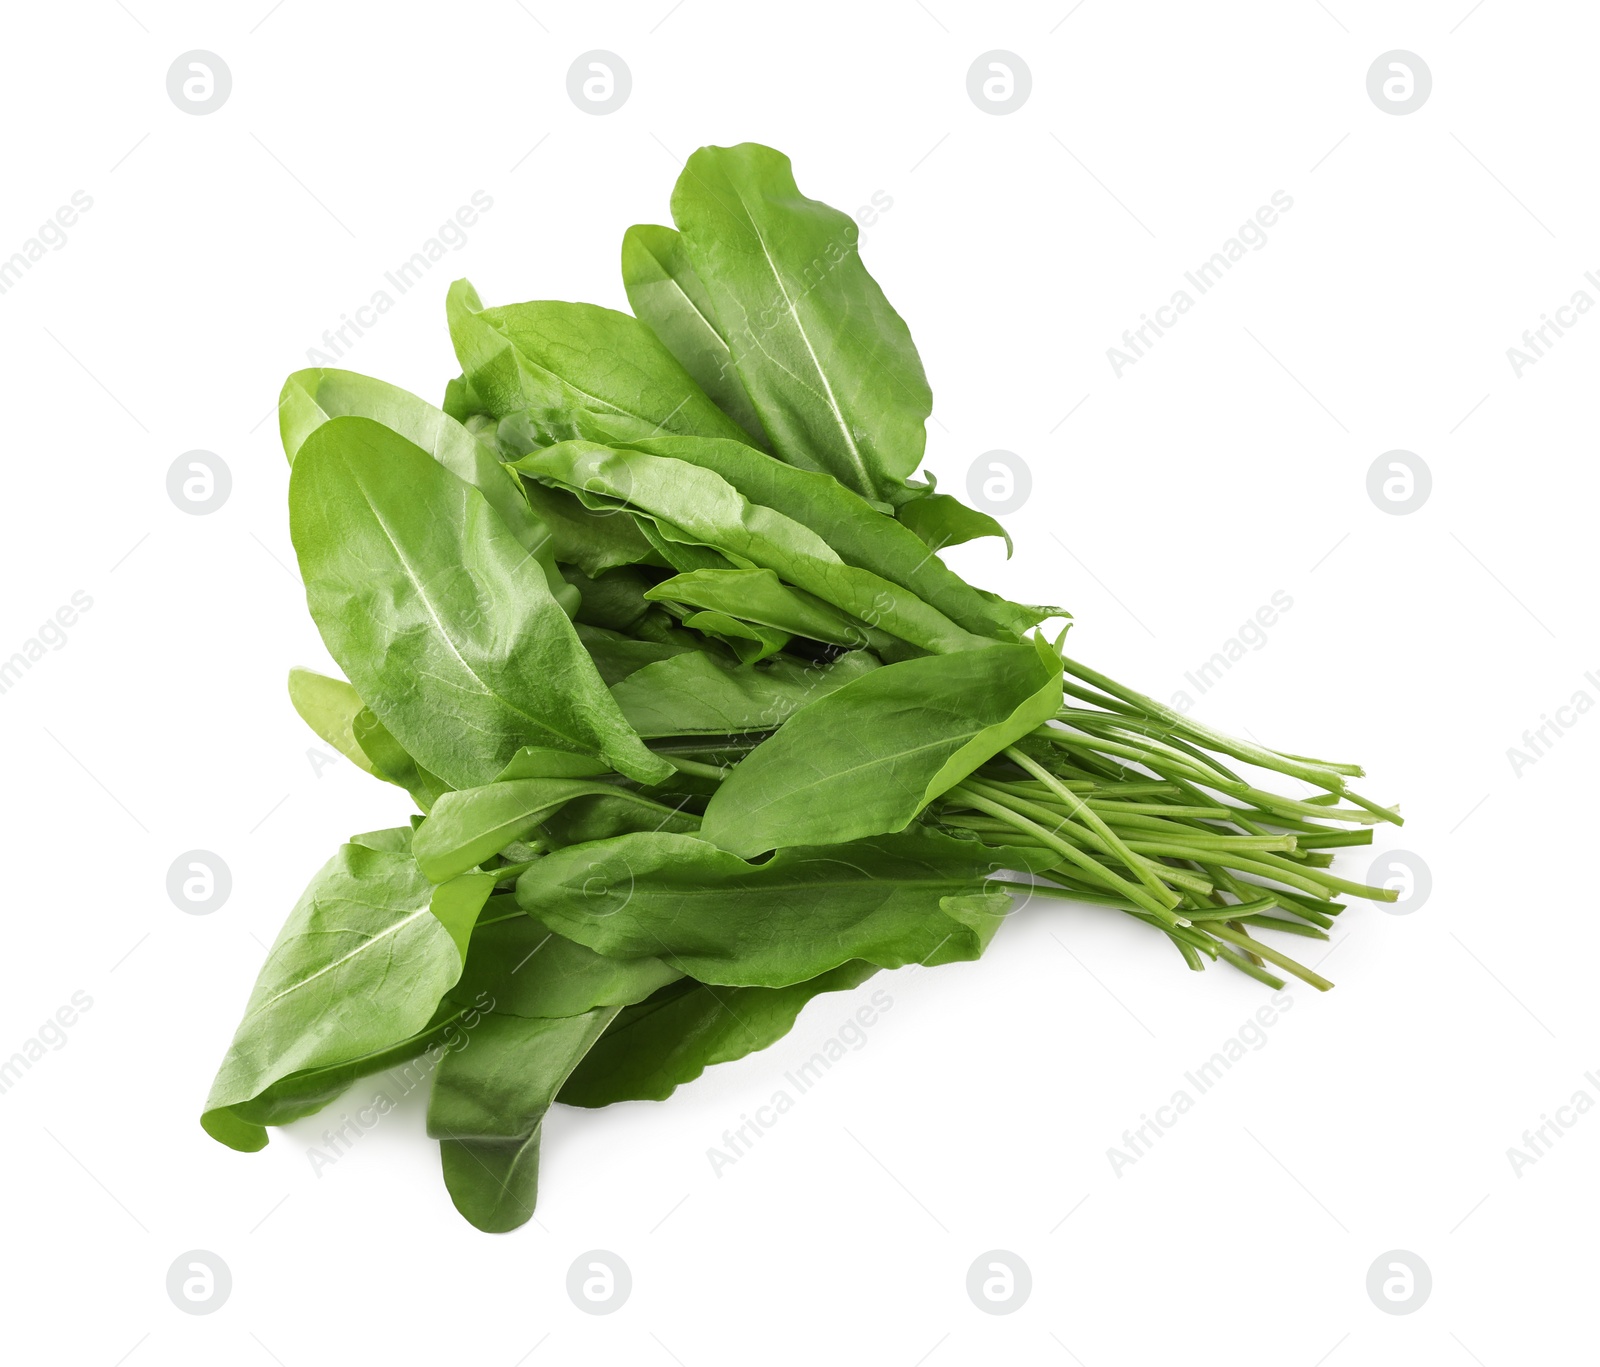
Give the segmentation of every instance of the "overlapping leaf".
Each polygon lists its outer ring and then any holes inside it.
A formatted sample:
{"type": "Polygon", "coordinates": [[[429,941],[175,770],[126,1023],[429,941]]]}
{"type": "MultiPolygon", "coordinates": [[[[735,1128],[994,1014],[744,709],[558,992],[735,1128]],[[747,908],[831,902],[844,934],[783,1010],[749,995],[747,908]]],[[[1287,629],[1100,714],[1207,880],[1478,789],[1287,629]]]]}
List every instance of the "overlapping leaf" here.
{"type": "Polygon", "coordinates": [[[266,1143],[265,1130],[244,1108],[292,1075],[321,1071],[403,1049],[430,1026],[444,996],[460,977],[470,928],[494,884],[492,875],[471,875],[437,887],[426,878],[410,854],[348,843],[318,874],[295,907],[268,956],[209,1097],[202,1123],[214,1137],[238,1149],[258,1149],[266,1143]]]}
{"type": "Polygon", "coordinates": [[[548,928],[610,957],[657,957],[704,983],[781,988],[808,980],[856,958],[880,967],[941,963],[978,957],[1008,907],[1005,892],[985,890],[985,883],[998,868],[1031,868],[1039,855],[1017,850],[998,851],[978,843],[919,828],[866,840],[788,847],[764,863],[750,863],[697,837],[646,832],[556,851],[537,861],[518,878],[518,903],[548,928]]]}
{"type": "Polygon", "coordinates": [[[909,331],[860,260],[858,227],[849,215],[799,194],[787,156],[770,148],[748,143],[732,147],[703,147],[689,157],[672,195],[672,212],[686,255],[709,298],[718,326],[774,453],[791,464],[826,473],[857,494],[886,503],[921,464],[932,397],[909,331]]]}
{"type": "Polygon", "coordinates": [[[456,788],[489,782],[517,749],[533,742],[603,756],[616,769],[646,781],[663,778],[671,768],[648,751],[621,717],[537,564],[479,492],[404,438],[368,418],[335,418],[314,430],[297,453],[290,488],[291,528],[311,612],[333,657],[386,728],[418,763],[456,788]]]}
{"type": "Polygon", "coordinates": [[[871,672],[799,711],[735,769],[708,805],[702,830],[705,839],[747,858],[785,845],[808,845],[902,830],[933,800],[994,755],[1053,716],[1061,703],[1060,660],[1045,642],[1037,641],[892,664],[871,672]]]}

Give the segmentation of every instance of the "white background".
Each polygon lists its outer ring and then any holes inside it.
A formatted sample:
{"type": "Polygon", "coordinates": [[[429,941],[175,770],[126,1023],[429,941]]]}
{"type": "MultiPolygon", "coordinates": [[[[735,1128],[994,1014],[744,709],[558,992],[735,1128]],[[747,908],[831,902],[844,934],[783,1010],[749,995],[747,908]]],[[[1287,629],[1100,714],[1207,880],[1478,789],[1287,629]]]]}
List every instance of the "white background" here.
{"type": "Polygon", "coordinates": [[[1592,891],[1593,713],[1517,777],[1506,752],[1600,667],[1593,626],[1594,375],[1600,319],[1585,318],[1519,378],[1505,352],[1599,268],[1592,6],[1284,0],[1260,4],[722,3],[200,4],[88,0],[8,11],[2,257],[81,189],[94,205],[0,300],[6,414],[3,657],[81,589],[94,605],[1,699],[9,887],[0,979],[0,1057],[82,990],[94,1005],[4,1096],[5,1343],[13,1360],[104,1364],[404,1362],[710,1364],[753,1362],[1448,1364],[1567,1361],[1589,1341],[1600,1120],[1587,1114],[1519,1177],[1506,1151],[1581,1088],[1598,1099],[1592,891]],[[706,1154],[873,991],[814,1002],[789,1038],[658,1103],[551,1115],[537,1223],[491,1238],[455,1215],[415,1097],[318,1177],[307,1160],[323,1126],[303,1121],[251,1156],[213,1144],[195,1119],[256,970],[301,885],[347,833],[403,820],[404,799],[341,762],[322,768],[283,691],[290,664],[327,665],[293,570],[273,409],[280,380],[478,189],[494,206],[435,270],[358,341],[345,363],[437,399],[454,369],[441,309],[448,280],[469,274],[488,303],[557,296],[626,307],[615,260],[627,224],[663,220],[679,160],[698,144],[749,139],[790,152],[803,191],[849,210],[889,196],[863,253],[916,335],[936,396],[927,465],[957,492],[980,452],[1013,450],[1033,471],[1012,562],[989,542],[957,553],[962,571],[1016,597],[1068,604],[1077,656],[1166,698],[1278,589],[1294,607],[1201,701],[1198,716],[1294,751],[1365,762],[1371,796],[1403,802],[1409,824],[1378,835],[1431,869],[1432,896],[1403,916],[1355,902],[1335,932],[1331,996],[1297,988],[1281,1021],[1145,1157],[1116,1174],[1106,1152],[1257,1012],[1268,992],[1225,968],[1190,975],[1161,937],[1117,915],[1057,904],[1023,910],[981,964],[881,977],[893,1009],[747,1156],[715,1176],[706,1154]],[[1105,352],[1280,189],[1294,200],[1267,240],[1120,378],[1105,352]],[[635,1290],[618,1314],[582,1315],[564,1292],[568,1265],[595,1247],[627,1260],[635,1290]],[[1027,1261],[1033,1296],[1009,1317],[980,1314],[964,1291],[968,1265],[992,1248],[1027,1261]],[[164,1291],[168,1265],[192,1248],[226,1260],[234,1291],[214,1315],[181,1315],[164,1291]],[[1417,1314],[1381,1314],[1365,1292],[1368,1265],[1393,1248],[1426,1261],[1434,1291],[1417,1314]],[[234,881],[219,912],[186,916],[166,896],[167,867],[187,849],[215,851],[234,881]],[[167,67],[190,48],[219,53],[234,79],[224,107],[197,118],[168,99],[167,67]],[[1427,104],[1400,118],[1368,99],[1367,68],[1391,48],[1419,53],[1434,76],[1427,104]],[[619,112],[595,117],[567,97],[567,67],[591,48],[621,55],[634,86],[619,112]],[[1426,506],[1395,517],[1368,498],[1367,468],[1390,449],[1415,451],[1433,472],[1426,506]],[[182,512],[166,494],[167,467],[197,447],[226,461],[233,492],[210,516],[182,512]],[[992,48],[1025,60],[1033,93],[1015,114],[986,114],[966,94],[968,66],[992,48]]]}

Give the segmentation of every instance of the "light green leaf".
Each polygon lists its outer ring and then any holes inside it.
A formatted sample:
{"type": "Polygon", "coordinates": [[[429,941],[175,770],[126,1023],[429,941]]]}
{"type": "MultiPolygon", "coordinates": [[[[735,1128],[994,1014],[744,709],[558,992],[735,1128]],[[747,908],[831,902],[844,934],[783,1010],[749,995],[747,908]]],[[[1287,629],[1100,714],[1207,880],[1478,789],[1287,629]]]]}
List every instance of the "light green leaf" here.
{"type": "Polygon", "coordinates": [[[672,194],[672,214],[690,262],[710,297],[717,322],[775,454],[794,466],[826,472],[862,496],[883,501],[919,467],[932,396],[908,329],[860,261],[857,224],[846,214],[799,194],[787,156],[770,148],[747,142],[733,147],[703,147],[690,156],[672,194]]]}
{"type": "Polygon", "coordinates": [[[592,756],[544,747],[526,746],[517,752],[497,777],[497,783],[527,779],[566,779],[593,778],[609,774],[611,770],[604,761],[592,756]]]}
{"type": "Polygon", "coordinates": [[[992,536],[1004,539],[1009,559],[1014,549],[1008,532],[991,516],[966,506],[951,495],[931,492],[901,503],[896,510],[897,520],[936,552],[950,546],[992,536]]]}
{"type": "Polygon", "coordinates": [[[279,400],[280,430],[285,451],[291,464],[308,436],[331,418],[349,416],[371,418],[430,454],[444,467],[479,490],[515,536],[540,564],[552,594],[570,616],[576,609],[578,598],[557,569],[551,529],[532,509],[519,479],[504,468],[497,454],[454,419],[405,390],[354,372],[329,368],[297,371],[286,380],[279,400]]]}
{"type": "Polygon", "coordinates": [[[754,444],[765,447],[766,439],[725,340],[717,330],[710,298],[689,262],[678,232],[660,225],[636,225],[628,229],[623,238],[621,262],[624,285],[632,309],[719,407],[736,420],[754,444]]]}
{"type": "Polygon", "coordinates": [[[461,876],[438,881],[429,903],[430,911],[449,934],[463,963],[467,956],[469,944],[478,915],[496,885],[497,875],[490,873],[465,873],[461,876]]]}
{"type": "Polygon", "coordinates": [[[458,981],[463,967],[462,935],[492,889],[492,880],[481,877],[435,888],[410,856],[348,843],[316,876],[295,907],[268,956],[206,1104],[202,1124],[214,1138],[239,1150],[256,1150],[266,1143],[265,1129],[236,1110],[292,1074],[331,1067],[395,1048],[429,1026],[446,992],[458,981]]]}
{"type": "Polygon", "coordinates": [[[392,782],[387,775],[380,773],[353,733],[353,722],[365,706],[356,690],[346,681],[298,667],[289,671],[288,688],[291,701],[301,719],[324,741],[365,772],[392,782]]]}
{"type": "Polygon", "coordinates": [[[417,762],[458,789],[489,782],[523,744],[547,745],[604,757],[610,766],[641,781],[660,781],[672,769],[649,752],[621,716],[536,564],[480,494],[403,438],[367,418],[335,418],[313,432],[297,455],[290,483],[291,528],[312,614],[331,653],[384,726],[417,762]]]}
{"type": "Polygon", "coordinates": [[[425,769],[404,749],[370,709],[363,707],[352,720],[352,735],[364,753],[369,757],[376,775],[407,790],[422,811],[427,813],[440,794],[450,790],[450,785],[436,775],[425,769]]]}
{"type": "Polygon", "coordinates": [[[457,356],[476,393],[496,418],[519,414],[544,441],[654,435],[663,432],[742,438],[743,430],[714,404],[650,330],[631,316],[590,304],[543,300],[485,309],[468,281],[457,280],[447,295],[447,315],[457,356]]]}

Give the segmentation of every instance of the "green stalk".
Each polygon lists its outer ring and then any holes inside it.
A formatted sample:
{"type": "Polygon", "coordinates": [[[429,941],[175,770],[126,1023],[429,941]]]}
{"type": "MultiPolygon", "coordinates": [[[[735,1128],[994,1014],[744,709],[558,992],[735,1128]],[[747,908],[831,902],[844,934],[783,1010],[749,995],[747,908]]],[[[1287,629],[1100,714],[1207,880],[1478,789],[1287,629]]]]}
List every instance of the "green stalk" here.
{"type": "MultiPolygon", "coordinates": [[[[1190,859],[1198,863],[1205,861],[1217,862],[1226,867],[1271,878],[1322,900],[1330,900],[1331,892],[1324,884],[1297,869],[1281,867],[1275,863],[1262,862],[1275,858],[1270,854],[1263,855],[1261,861],[1240,855],[1232,855],[1222,859],[1217,858],[1219,851],[1195,848],[1163,845],[1158,851],[1173,857],[1190,859]]],[[[1153,848],[1147,847],[1142,852],[1155,852],[1153,848]]]]}
{"type": "Polygon", "coordinates": [[[1048,897],[1102,906],[1129,912],[1139,910],[1124,899],[1110,893],[1100,892],[1085,888],[1067,887],[1039,882],[1012,884],[1030,894],[1040,894],[1048,897]]]}
{"type": "Polygon", "coordinates": [[[1264,897],[1247,902],[1201,908],[1186,908],[1186,914],[1196,926],[1213,921],[1228,921],[1268,910],[1277,905],[1272,899],[1264,897]]]}
{"type": "MultiPolygon", "coordinates": [[[[1085,800],[1090,807],[1104,815],[1135,817],[1159,817],[1174,820],[1179,819],[1220,821],[1228,819],[1228,809],[1218,806],[1187,806],[1176,804],[1125,802],[1118,800],[1099,799],[1089,795],[1085,800]]],[[[1367,843],[1363,842],[1339,842],[1344,843],[1367,843]]]]}
{"type": "Polygon", "coordinates": [[[720,783],[726,779],[729,770],[716,766],[672,755],[663,755],[678,771],[693,776],[709,779],[720,783]]]}
{"type": "Polygon", "coordinates": [[[1328,831],[1296,832],[1298,850],[1312,850],[1371,845],[1373,838],[1373,829],[1369,826],[1355,831],[1328,831]]]}
{"type": "Polygon", "coordinates": [[[1124,861],[1157,898],[1165,902],[1172,894],[1144,860],[1136,858],[1133,853],[1093,810],[1050,773],[1013,745],[1005,749],[1006,756],[1053,792],[1073,813],[1080,821],[1098,834],[1113,853],[1124,861]]]}
{"type": "Polygon", "coordinates": [[[1257,927],[1324,941],[1329,939],[1328,933],[1320,928],[1281,918],[1264,915],[1248,915],[1233,919],[1233,924],[1257,927]]]}
{"type": "Polygon", "coordinates": [[[982,781],[968,780],[968,786],[993,800],[1002,801],[1013,810],[1039,822],[1055,822],[1054,833],[1086,842],[1103,853],[1114,857],[1139,878],[1159,901],[1170,907],[1178,904],[1182,897],[1172,892],[1160,878],[1167,871],[1152,861],[1142,859],[1114,837],[1109,841],[1092,825],[1076,826],[1070,818],[1058,815],[1059,809],[1052,809],[1015,794],[1002,791],[982,781]],[[1146,878],[1141,865],[1152,875],[1146,878]]]}
{"type": "MultiPolygon", "coordinates": [[[[1337,891],[1369,900],[1384,902],[1398,901],[1398,890],[1389,888],[1379,888],[1357,883],[1332,874],[1319,871],[1315,876],[1318,884],[1332,891],[1337,891]]],[[[1247,872],[1262,872],[1263,868],[1273,870],[1265,875],[1298,886],[1286,876],[1297,871],[1279,856],[1267,853],[1258,861],[1249,861],[1262,866],[1251,869],[1244,864],[1236,865],[1247,872]]],[[[1301,890],[1311,892],[1310,887],[1301,890]]]]}
{"type": "Polygon", "coordinates": [[[1246,975],[1276,990],[1285,988],[1285,981],[1224,946],[1218,946],[1218,956],[1246,975]]]}
{"type": "Polygon", "coordinates": [[[1221,887],[1244,901],[1262,895],[1270,897],[1279,907],[1326,929],[1334,924],[1333,918],[1344,909],[1344,904],[1332,902],[1321,902],[1294,892],[1276,888],[1266,888],[1259,884],[1232,877],[1226,870],[1202,864],[1209,877],[1213,876],[1221,887]]]}
{"type": "Polygon", "coordinates": [[[1320,991],[1331,990],[1333,983],[1268,946],[1262,944],[1243,932],[1221,924],[1207,925],[1207,932],[1237,947],[1267,960],[1320,991]]]}
{"type": "MultiPolygon", "coordinates": [[[[988,785],[979,784],[979,790],[999,801],[1002,797],[1014,810],[1054,823],[1052,830],[1059,838],[1072,840],[1081,851],[1088,844],[1090,857],[1099,859],[1105,867],[1104,852],[1093,832],[1069,822],[1062,822],[1054,811],[1044,809],[1013,795],[996,795],[988,791],[988,785]]],[[[964,816],[946,812],[939,817],[944,824],[970,830],[981,836],[1004,836],[997,843],[1042,843],[1017,832],[1011,824],[985,817],[964,816]]],[[[1152,860],[1155,869],[1163,880],[1189,893],[1204,896],[1212,892],[1212,885],[1201,876],[1152,860]]],[[[1053,843],[1045,848],[1057,849],[1053,843]]]]}
{"type": "Polygon", "coordinates": [[[1055,716],[1058,721],[1092,733],[1109,732],[1114,737],[1119,733],[1125,738],[1134,737],[1151,744],[1153,749],[1183,757],[1234,781],[1243,781],[1240,776],[1219,762],[1214,755],[1194,746],[1168,729],[1150,721],[1124,719],[1120,716],[1089,712],[1079,709],[1063,709],[1055,716]]]}
{"type": "Polygon", "coordinates": [[[1194,721],[1155,700],[1117,683],[1078,662],[1062,656],[1065,671],[1126,703],[1147,716],[1164,721],[1210,748],[1246,762],[1294,776],[1341,795],[1345,792],[1344,777],[1362,777],[1365,771],[1359,766],[1293,756],[1237,740],[1194,721]]]}
{"type": "Polygon", "coordinates": [[[962,784],[950,791],[962,801],[1036,838],[1105,884],[1170,925],[1185,925],[1187,921],[1177,916],[1164,904],[1153,899],[1145,889],[1122,878],[1104,868],[1068,842],[1017,812],[992,800],[962,784]]]}

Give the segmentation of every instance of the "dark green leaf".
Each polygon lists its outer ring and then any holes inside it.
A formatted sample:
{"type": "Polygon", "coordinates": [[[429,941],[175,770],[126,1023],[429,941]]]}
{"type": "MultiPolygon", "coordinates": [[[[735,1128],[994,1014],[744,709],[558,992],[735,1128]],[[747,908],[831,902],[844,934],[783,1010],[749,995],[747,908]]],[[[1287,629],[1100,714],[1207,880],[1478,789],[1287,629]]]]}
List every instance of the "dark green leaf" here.
{"type": "Polygon", "coordinates": [[[877,662],[868,652],[851,652],[830,663],[811,663],[780,655],[760,665],[742,665],[705,653],[682,654],[644,666],[612,686],[612,692],[630,723],[642,736],[731,735],[773,730],[795,712],[877,667],[877,662]]]}
{"type": "Polygon", "coordinates": [[[669,643],[635,639],[620,632],[579,623],[578,635],[588,650],[603,680],[614,689],[616,684],[642,668],[687,653],[702,654],[702,644],[687,632],[674,633],[683,638],[669,643]]]}
{"type": "Polygon", "coordinates": [[[931,801],[997,753],[1055,715],[1062,702],[1061,660],[1045,642],[1036,641],[903,662],[877,669],[799,711],[735,769],[708,806],[702,829],[704,838],[746,858],[788,844],[818,844],[904,829],[931,801]]]}
{"type": "Polygon", "coordinates": [[[525,480],[525,491],[531,505],[551,531],[555,556],[561,564],[578,566],[589,577],[598,577],[617,567],[639,564],[663,564],[631,517],[616,515],[613,510],[597,513],[587,510],[580,501],[564,490],[525,480]]]}
{"type": "Polygon", "coordinates": [[[484,1015],[464,1048],[446,1053],[435,1072],[428,1114],[428,1134],[441,1140],[441,1160],[446,1184],[456,1208],[476,1227],[487,1232],[506,1232],[530,1219],[536,1203],[540,1124],[567,1076],[615,1016],[617,1007],[604,1007],[570,1018],[534,1019],[498,1014],[484,1015]]]}
{"type": "Polygon", "coordinates": [[[569,1077],[556,1098],[567,1105],[599,1107],[626,1100],[661,1100],[714,1064],[731,1061],[767,1047],[789,1032],[803,1007],[818,994],[852,989],[878,971],[873,965],[850,962],[809,981],[782,988],[713,988],[686,978],[669,985],[644,1002],[623,1009],[569,1077]]]}
{"type": "Polygon", "coordinates": [[[412,847],[418,864],[429,878],[441,883],[477,866],[515,841],[525,840],[554,811],[578,796],[612,795],[656,809],[655,803],[594,779],[533,778],[504,781],[441,795],[416,833],[412,847]]]}
{"type": "Polygon", "coordinates": [[[703,569],[677,575],[650,588],[646,595],[651,601],[674,603],[682,607],[719,613],[780,631],[839,646],[859,648],[869,644],[869,628],[823,600],[782,583],[773,571],[766,569],[703,569]]]}
{"type": "MultiPolygon", "coordinates": [[[[609,501],[656,520],[658,532],[718,550],[736,568],[765,568],[865,623],[928,651],[941,652],[969,650],[991,643],[963,629],[915,594],[874,573],[843,562],[826,541],[800,523],[771,508],[751,503],[713,469],[632,449],[615,449],[589,442],[566,442],[523,457],[514,467],[524,473],[572,490],[589,506],[609,501]]],[[[720,566],[677,562],[680,571],[720,566]]]]}
{"type": "MultiPolygon", "coordinates": [[[[793,467],[734,441],[668,436],[624,442],[631,449],[684,461],[716,472],[751,503],[769,507],[806,526],[829,544],[841,559],[912,591],[959,625],[977,634],[1016,640],[1040,619],[1038,615],[973,588],[929,552],[929,545],[912,529],[824,474],[793,467]]],[[[922,496],[901,507],[900,518],[908,507],[928,501],[922,496]]]]}
{"type": "Polygon", "coordinates": [[[644,831],[659,831],[688,834],[699,830],[699,814],[704,804],[684,796],[672,797],[662,793],[666,812],[616,793],[577,798],[545,819],[542,831],[549,843],[559,847],[612,838],[618,835],[644,831]]]}
{"type": "Polygon", "coordinates": [[[680,976],[676,970],[654,958],[612,959],[556,934],[522,911],[509,893],[492,897],[480,916],[460,984],[453,994],[461,998],[486,1001],[497,1014],[537,1018],[575,1016],[601,1006],[623,1006],[639,1002],[680,976]]]}
{"type": "Polygon", "coordinates": [[[572,581],[580,595],[580,605],[575,621],[620,632],[631,632],[654,608],[645,596],[657,576],[648,576],[633,566],[616,568],[597,577],[591,577],[580,571],[572,572],[572,581]]]}
{"type": "Polygon", "coordinates": [[[997,869],[1026,868],[1058,856],[992,847],[919,828],[845,844],[786,848],[764,863],[752,864],[692,836],[642,833],[556,851],[540,859],[517,880],[517,902],[549,928],[612,958],[659,957],[689,976],[714,985],[785,987],[815,977],[855,958],[890,969],[909,963],[935,964],[978,957],[1009,905],[1006,892],[985,890],[985,883],[997,869]]]}
{"type": "Polygon", "coordinates": [[[685,625],[721,641],[731,649],[740,663],[749,665],[757,663],[777,654],[790,644],[791,638],[787,632],[758,623],[746,621],[717,611],[703,610],[688,614],[684,619],[685,625]]]}

